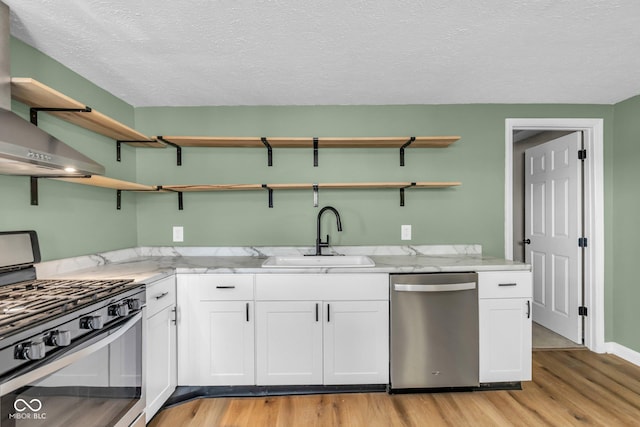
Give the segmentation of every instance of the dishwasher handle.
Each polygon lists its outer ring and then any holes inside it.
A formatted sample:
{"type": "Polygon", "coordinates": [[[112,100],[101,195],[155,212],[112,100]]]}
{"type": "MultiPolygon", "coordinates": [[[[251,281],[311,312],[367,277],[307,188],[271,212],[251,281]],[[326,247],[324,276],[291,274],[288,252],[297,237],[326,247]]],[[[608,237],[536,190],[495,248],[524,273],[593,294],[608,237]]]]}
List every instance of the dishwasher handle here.
{"type": "Polygon", "coordinates": [[[393,284],[393,291],[412,292],[442,292],[457,291],[472,290],[476,288],[476,282],[467,282],[463,283],[443,284],[393,284]]]}

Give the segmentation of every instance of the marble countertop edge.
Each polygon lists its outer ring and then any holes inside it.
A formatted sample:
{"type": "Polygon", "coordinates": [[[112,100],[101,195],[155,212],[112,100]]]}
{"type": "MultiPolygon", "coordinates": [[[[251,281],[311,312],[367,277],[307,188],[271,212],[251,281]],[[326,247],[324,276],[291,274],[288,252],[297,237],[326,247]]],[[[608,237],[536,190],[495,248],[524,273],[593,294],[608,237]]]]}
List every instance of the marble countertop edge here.
{"type": "Polygon", "coordinates": [[[482,256],[481,245],[436,245],[432,246],[367,246],[331,248],[335,254],[350,255],[368,255],[375,263],[375,267],[263,268],[262,263],[271,255],[304,255],[314,248],[307,247],[247,247],[225,248],[181,247],[146,247],[132,248],[41,263],[36,265],[38,278],[65,277],[99,279],[130,278],[138,282],[151,283],[175,273],[184,274],[277,274],[400,273],[434,273],[441,272],[530,270],[530,265],[493,257],[482,256]]]}

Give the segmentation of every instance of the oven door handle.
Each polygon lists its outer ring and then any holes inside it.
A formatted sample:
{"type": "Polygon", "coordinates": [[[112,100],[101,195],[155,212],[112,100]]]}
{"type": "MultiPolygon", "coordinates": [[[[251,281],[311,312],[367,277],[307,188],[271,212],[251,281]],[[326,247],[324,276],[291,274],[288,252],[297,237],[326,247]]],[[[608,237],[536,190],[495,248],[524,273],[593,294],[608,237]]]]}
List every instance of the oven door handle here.
{"type": "Polygon", "coordinates": [[[51,374],[111,344],[120,338],[136,325],[136,323],[142,320],[142,311],[140,311],[124,323],[122,323],[103,329],[100,334],[92,337],[92,340],[98,337],[103,337],[103,338],[79,350],[76,349],[86,343],[86,341],[66,349],[63,354],[56,354],[53,360],[42,360],[43,365],[3,382],[0,385],[0,395],[4,395],[30,384],[51,374]]]}

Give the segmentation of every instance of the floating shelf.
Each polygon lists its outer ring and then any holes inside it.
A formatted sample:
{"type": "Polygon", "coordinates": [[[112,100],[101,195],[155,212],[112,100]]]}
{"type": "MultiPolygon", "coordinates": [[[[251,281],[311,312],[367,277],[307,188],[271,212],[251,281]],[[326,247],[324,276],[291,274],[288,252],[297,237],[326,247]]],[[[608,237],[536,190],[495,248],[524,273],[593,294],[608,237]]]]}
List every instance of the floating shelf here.
{"type": "Polygon", "coordinates": [[[37,111],[44,111],[66,121],[113,139],[119,143],[123,143],[137,147],[166,148],[164,144],[133,129],[47,86],[36,80],[29,78],[11,78],[11,92],[14,99],[31,107],[31,120],[37,124],[37,111]]]}
{"type": "Polygon", "coordinates": [[[404,149],[410,146],[416,148],[444,148],[459,140],[460,136],[428,136],[406,137],[230,137],[186,136],[157,136],[158,140],[178,148],[178,165],[181,165],[181,147],[190,147],[267,148],[268,152],[268,165],[272,167],[272,148],[309,148],[314,150],[314,166],[318,166],[318,149],[323,148],[396,148],[400,149],[401,166],[404,166],[404,149]]]}
{"type": "Polygon", "coordinates": [[[320,189],[400,189],[400,205],[404,207],[404,189],[411,188],[438,189],[459,186],[462,182],[363,182],[361,183],[321,183],[315,184],[305,183],[283,184],[215,184],[193,185],[165,185],[157,187],[159,192],[173,192],[178,193],[178,202],[179,210],[183,210],[183,198],[182,194],[185,192],[205,192],[228,191],[258,191],[267,190],[269,197],[269,207],[273,208],[273,190],[313,190],[314,206],[318,206],[318,193],[320,189]]]}

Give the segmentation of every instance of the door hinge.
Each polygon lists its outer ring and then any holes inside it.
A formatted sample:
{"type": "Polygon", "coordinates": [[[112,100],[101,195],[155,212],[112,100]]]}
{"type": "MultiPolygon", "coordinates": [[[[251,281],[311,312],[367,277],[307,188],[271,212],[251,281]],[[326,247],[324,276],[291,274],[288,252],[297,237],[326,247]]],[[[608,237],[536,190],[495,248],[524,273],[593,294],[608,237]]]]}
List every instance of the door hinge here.
{"type": "Polygon", "coordinates": [[[587,152],[586,149],[580,149],[582,150],[578,150],[578,159],[581,160],[585,160],[587,156],[587,152]]]}
{"type": "Polygon", "coordinates": [[[587,316],[587,311],[588,313],[587,307],[583,306],[579,306],[578,308],[578,312],[579,316],[587,316]]]}
{"type": "Polygon", "coordinates": [[[582,248],[587,247],[588,244],[587,239],[586,237],[580,237],[578,240],[578,246],[582,248]]]}

